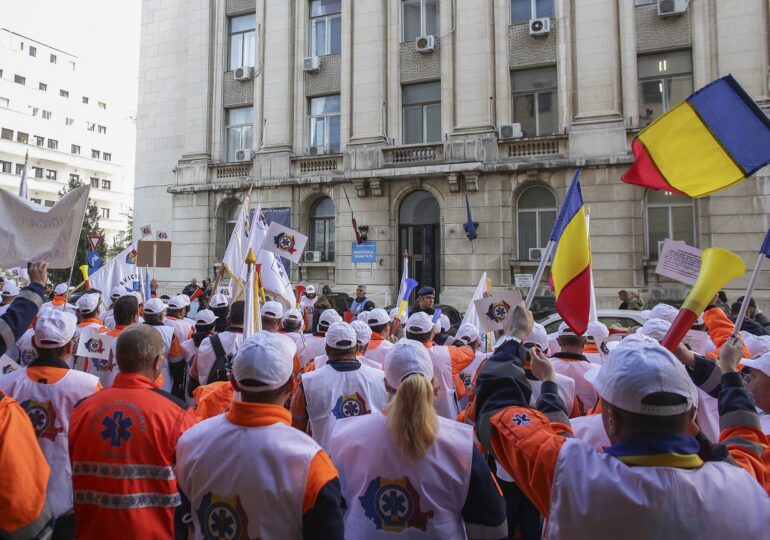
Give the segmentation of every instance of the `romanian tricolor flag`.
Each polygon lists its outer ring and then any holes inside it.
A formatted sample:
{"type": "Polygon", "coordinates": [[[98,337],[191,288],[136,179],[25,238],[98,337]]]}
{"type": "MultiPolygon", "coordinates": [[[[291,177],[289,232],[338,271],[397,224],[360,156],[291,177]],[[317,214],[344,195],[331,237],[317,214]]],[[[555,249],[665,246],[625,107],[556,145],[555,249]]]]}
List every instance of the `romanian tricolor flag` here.
{"type": "Polygon", "coordinates": [[[728,187],[748,177],[770,162],[770,120],[754,102],[732,76],[728,75],[705,86],[641,131],[631,144],[636,162],[621,178],[626,182],[649,188],[668,191],[691,197],[701,197],[728,187]]]}
{"type": "Polygon", "coordinates": [[[578,169],[575,174],[559,213],[549,240],[555,242],[551,273],[551,279],[555,294],[557,311],[568,326],[578,335],[585,334],[589,320],[591,297],[591,252],[583,200],[579,182],[580,173],[578,169]]]}

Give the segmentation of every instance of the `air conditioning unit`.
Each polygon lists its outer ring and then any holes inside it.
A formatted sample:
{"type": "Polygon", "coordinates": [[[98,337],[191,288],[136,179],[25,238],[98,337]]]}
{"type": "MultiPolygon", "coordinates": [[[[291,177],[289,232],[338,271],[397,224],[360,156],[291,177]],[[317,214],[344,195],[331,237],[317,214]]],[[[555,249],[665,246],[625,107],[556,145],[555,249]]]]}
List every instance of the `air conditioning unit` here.
{"type": "Polygon", "coordinates": [[[657,0],[658,15],[662,17],[680,15],[686,12],[690,0],[657,0]]]}
{"type": "Polygon", "coordinates": [[[324,155],[329,154],[329,145],[318,145],[316,146],[310,146],[308,149],[308,155],[313,156],[324,155]]]}
{"type": "Polygon", "coordinates": [[[551,22],[549,17],[533,19],[529,20],[529,34],[532,36],[540,36],[549,34],[551,29],[551,22]]]}
{"type": "Polygon", "coordinates": [[[238,149],[235,154],[236,161],[252,161],[254,157],[253,151],[249,149],[238,149]]]}
{"type": "Polygon", "coordinates": [[[306,251],[304,254],[304,258],[305,262],[321,262],[323,259],[322,253],[319,251],[306,251]]]}
{"type": "Polygon", "coordinates": [[[513,123],[509,124],[504,124],[500,125],[499,132],[499,139],[511,139],[522,138],[523,134],[520,123],[513,123]]]}
{"type": "Polygon", "coordinates": [[[254,68],[249,66],[242,66],[244,67],[239,67],[234,70],[234,80],[239,81],[245,81],[253,79],[253,74],[254,68]]]}
{"type": "Polygon", "coordinates": [[[303,70],[306,72],[317,72],[320,68],[320,56],[313,56],[311,57],[306,57],[303,62],[303,70]]]}
{"type": "Polygon", "coordinates": [[[435,47],[435,36],[431,35],[417,37],[415,41],[416,51],[423,53],[428,53],[433,51],[435,47]]]}
{"type": "Polygon", "coordinates": [[[541,260],[544,253],[544,248],[529,248],[528,254],[529,256],[529,260],[535,261],[539,261],[541,260]]]}

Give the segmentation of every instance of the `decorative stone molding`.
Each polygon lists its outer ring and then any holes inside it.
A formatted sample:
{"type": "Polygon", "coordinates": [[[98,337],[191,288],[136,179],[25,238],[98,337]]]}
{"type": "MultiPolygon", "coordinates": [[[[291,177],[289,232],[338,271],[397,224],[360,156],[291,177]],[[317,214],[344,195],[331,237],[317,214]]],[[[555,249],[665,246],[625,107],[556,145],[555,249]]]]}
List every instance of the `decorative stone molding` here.
{"type": "Polygon", "coordinates": [[[464,180],[466,191],[471,192],[478,192],[478,186],[479,174],[470,174],[466,173],[464,176],[464,180]]]}
{"type": "Polygon", "coordinates": [[[382,194],[382,189],[381,182],[380,178],[370,178],[369,183],[372,197],[381,197],[383,193],[382,194]]]}
{"type": "Polygon", "coordinates": [[[366,198],[366,181],[362,179],[354,179],[353,182],[356,192],[357,197],[362,198],[366,198]]]}
{"type": "Polygon", "coordinates": [[[454,173],[447,175],[447,179],[451,193],[456,193],[460,191],[460,184],[459,182],[460,178],[459,174],[454,173]]]}

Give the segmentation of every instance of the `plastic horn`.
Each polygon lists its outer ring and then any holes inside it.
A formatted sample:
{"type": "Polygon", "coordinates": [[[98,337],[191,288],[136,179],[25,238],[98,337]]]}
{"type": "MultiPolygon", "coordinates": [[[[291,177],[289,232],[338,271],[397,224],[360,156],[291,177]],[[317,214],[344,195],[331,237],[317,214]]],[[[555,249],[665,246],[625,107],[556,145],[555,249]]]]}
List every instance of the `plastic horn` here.
{"type": "Polygon", "coordinates": [[[88,265],[81,265],[79,268],[83,276],[85,290],[90,290],[90,285],[88,271],[88,265]]]}
{"type": "Polygon", "coordinates": [[[747,269],[741,258],[732,252],[722,248],[706,248],[701,255],[701,269],[694,285],[681,307],[678,314],[660,344],[673,353],[685,335],[710,303],[716,293],[732,280],[743,275],[747,269]]]}
{"type": "Polygon", "coordinates": [[[397,330],[400,323],[401,316],[402,316],[407,306],[409,296],[418,283],[416,280],[410,278],[406,278],[405,283],[404,289],[404,293],[401,299],[398,310],[396,318],[391,328],[391,336],[395,334],[397,330]]]}
{"type": "Polygon", "coordinates": [[[306,287],[302,285],[298,285],[295,287],[296,297],[296,306],[298,310],[300,308],[300,304],[301,298],[304,293],[306,289],[306,287]]]}

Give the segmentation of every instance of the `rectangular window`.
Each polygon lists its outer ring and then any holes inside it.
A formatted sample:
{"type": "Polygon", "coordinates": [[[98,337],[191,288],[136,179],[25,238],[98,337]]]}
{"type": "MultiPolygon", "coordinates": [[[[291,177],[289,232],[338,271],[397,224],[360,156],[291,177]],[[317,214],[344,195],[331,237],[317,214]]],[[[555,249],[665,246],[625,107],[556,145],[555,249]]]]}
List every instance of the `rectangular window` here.
{"type": "Polygon", "coordinates": [[[639,113],[641,126],[648,125],[651,121],[682,101],[693,92],[692,65],[692,59],[690,50],[678,50],[646,55],[640,55],[638,59],[639,95],[639,113]]]}
{"type": "Polygon", "coordinates": [[[95,159],[100,159],[100,156],[101,154],[99,150],[92,149],[92,158],[95,159]]]}
{"type": "Polygon", "coordinates": [[[18,75],[14,75],[14,82],[18,84],[25,85],[25,81],[26,81],[25,77],[22,76],[17,74],[18,75]]]}
{"type": "Polygon", "coordinates": [[[66,90],[60,89],[60,97],[63,97],[68,98],[69,96],[69,92],[66,90]]]}
{"type": "Polygon", "coordinates": [[[7,98],[0,97],[0,108],[9,108],[9,99],[7,98]]]}
{"type": "Polygon", "coordinates": [[[101,183],[101,188],[105,190],[111,190],[111,181],[109,180],[103,179],[101,183]]]}
{"type": "Polygon", "coordinates": [[[42,113],[42,118],[46,120],[50,120],[52,116],[52,113],[49,111],[43,110],[42,113]]]}
{"type": "Polygon", "coordinates": [[[636,6],[640,6],[645,5],[652,4],[656,3],[656,0],[634,0],[635,7],[636,6]]]}
{"type": "Polygon", "coordinates": [[[14,131],[10,129],[4,128],[3,127],[0,131],[0,138],[8,140],[13,140],[13,137],[14,131]]]}
{"type": "Polygon", "coordinates": [[[513,94],[513,122],[521,124],[522,133],[527,137],[548,135],[558,132],[557,85],[556,67],[546,67],[512,72],[511,79],[513,94]]]}
{"type": "Polygon", "coordinates": [[[527,23],[532,19],[548,17],[552,19],[555,15],[554,6],[554,0],[510,0],[511,25],[527,23]]]}
{"type": "Polygon", "coordinates": [[[49,62],[53,64],[56,64],[57,62],[57,56],[53,54],[50,54],[49,62]]]}
{"type": "Polygon", "coordinates": [[[94,188],[98,188],[99,186],[99,179],[94,177],[91,177],[90,180],[90,186],[94,188]]]}
{"type": "Polygon", "coordinates": [[[106,110],[107,106],[106,102],[100,102],[102,101],[98,102],[98,107],[101,109],[106,110]]]}
{"type": "Polygon", "coordinates": [[[36,146],[40,147],[44,146],[45,142],[45,141],[44,137],[40,136],[34,136],[35,144],[36,146]]]}
{"type": "Polygon", "coordinates": [[[12,170],[12,163],[10,162],[4,161],[0,161],[0,164],[2,172],[10,174],[12,170]]]}
{"type": "Polygon", "coordinates": [[[70,181],[76,184],[80,182],[80,179],[78,174],[70,173],[69,176],[70,181]]]}
{"type": "Polygon", "coordinates": [[[235,155],[238,149],[249,149],[252,147],[253,125],[253,112],[252,107],[242,107],[244,108],[227,109],[227,161],[231,162],[235,161],[235,155]]]}
{"type": "Polygon", "coordinates": [[[47,180],[56,181],[57,177],[57,171],[48,169],[46,171],[46,178],[47,180]]]}
{"type": "Polygon", "coordinates": [[[33,117],[35,117],[37,116],[39,112],[39,108],[37,107],[32,107],[31,109],[31,113],[33,117]]]}
{"type": "Polygon", "coordinates": [[[402,42],[408,42],[413,41],[419,37],[430,35],[437,35],[439,26],[439,13],[438,0],[402,0],[402,42]]]}
{"type": "Polygon", "coordinates": [[[110,209],[108,208],[101,208],[101,217],[104,218],[109,219],[110,217],[110,209]]]}
{"type": "Polygon", "coordinates": [[[58,141],[56,140],[48,138],[48,148],[50,149],[57,150],[58,148],[58,141]]]}
{"type": "Polygon", "coordinates": [[[52,207],[55,205],[55,201],[47,200],[45,200],[45,207],[52,207]]]}
{"type": "Polygon", "coordinates": [[[229,69],[233,70],[240,67],[249,66],[254,67],[255,44],[256,36],[255,32],[256,18],[256,13],[243,15],[230,18],[230,48],[229,69]]]}
{"type": "Polygon", "coordinates": [[[104,152],[103,155],[103,160],[106,161],[111,161],[111,153],[104,152]]]}
{"type": "Polygon", "coordinates": [[[104,126],[99,125],[98,128],[98,133],[102,134],[106,134],[107,130],[108,129],[104,126]]]}
{"type": "Polygon", "coordinates": [[[87,130],[90,131],[95,131],[96,125],[95,123],[87,122],[87,130]]]}
{"type": "Polygon", "coordinates": [[[42,204],[42,200],[38,198],[31,198],[30,201],[39,205],[42,204]]]}
{"type": "Polygon", "coordinates": [[[32,46],[31,45],[28,49],[29,56],[34,57],[36,57],[36,47],[32,46]]]}
{"type": "Polygon", "coordinates": [[[80,146],[72,144],[71,147],[71,153],[74,154],[78,154],[78,156],[81,152],[80,146]]]}
{"type": "Polygon", "coordinates": [[[402,102],[403,106],[403,144],[417,144],[441,141],[441,81],[427,83],[408,85],[403,86],[402,102]]]}
{"type": "Polygon", "coordinates": [[[341,0],[312,0],[310,12],[310,56],[320,56],[340,53],[341,49],[341,0]]]}
{"type": "Polygon", "coordinates": [[[70,63],[72,71],[75,71],[76,69],[76,63],[73,61],[68,62],[70,63]]]}
{"type": "Polygon", "coordinates": [[[74,126],[75,120],[72,118],[67,117],[66,119],[65,117],[65,125],[68,126],[74,126]]]}
{"type": "Polygon", "coordinates": [[[47,91],[47,84],[45,83],[40,82],[39,85],[39,90],[42,91],[47,91]]]}
{"type": "Polygon", "coordinates": [[[314,98],[310,98],[309,109],[309,147],[313,146],[327,148],[329,153],[340,153],[340,95],[329,96],[314,98]]]}
{"type": "Polygon", "coordinates": [[[39,167],[33,167],[35,166],[31,167],[31,171],[34,178],[42,179],[43,177],[43,169],[39,167]]]}
{"type": "Polygon", "coordinates": [[[85,96],[83,96],[82,99],[82,103],[84,104],[88,104],[89,102],[89,98],[85,96]]]}
{"type": "Polygon", "coordinates": [[[29,135],[26,133],[21,132],[17,132],[17,142],[25,144],[28,144],[29,135]]]}
{"type": "Polygon", "coordinates": [[[24,167],[24,164],[16,164],[16,169],[15,167],[16,173],[16,175],[21,175],[23,171],[24,167]]]}

